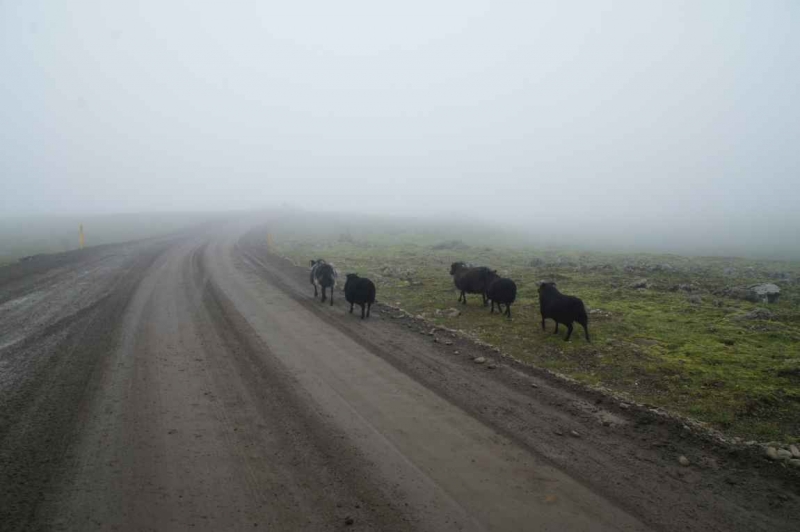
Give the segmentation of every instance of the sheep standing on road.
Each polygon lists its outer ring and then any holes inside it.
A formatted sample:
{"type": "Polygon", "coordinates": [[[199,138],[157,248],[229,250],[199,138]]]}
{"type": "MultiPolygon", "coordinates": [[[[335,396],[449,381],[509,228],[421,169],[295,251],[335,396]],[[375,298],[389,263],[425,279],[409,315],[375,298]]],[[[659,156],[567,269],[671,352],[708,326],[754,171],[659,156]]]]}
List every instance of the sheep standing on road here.
{"type": "Polygon", "coordinates": [[[310,261],[311,268],[310,275],[310,281],[314,288],[315,292],[314,297],[317,297],[318,293],[317,287],[320,286],[322,293],[321,302],[326,302],[326,290],[330,288],[330,305],[333,306],[333,294],[338,275],[333,265],[328,263],[322,259],[310,261]]]}
{"type": "Polygon", "coordinates": [[[453,278],[456,287],[460,292],[458,302],[467,303],[466,294],[470,293],[481,294],[483,298],[483,305],[487,306],[486,285],[487,276],[490,270],[485,267],[471,267],[463,262],[455,262],[451,264],[450,274],[453,278]]]}
{"type": "Polygon", "coordinates": [[[494,313],[494,307],[497,303],[499,313],[504,314],[509,318],[511,318],[510,306],[516,299],[517,288],[516,284],[513,280],[498,276],[496,270],[491,270],[487,275],[486,290],[487,296],[491,303],[491,313],[494,313]],[[504,303],[507,309],[503,313],[502,306],[504,303]]]}
{"type": "Polygon", "coordinates": [[[556,322],[556,326],[554,334],[558,334],[558,327],[560,323],[567,325],[568,331],[565,340],[569,340],[573,330],[573,322],[578,322],[584,328],[586,341],[590,342],[588,330],[588,318],[584,303],[578,297],[563,295],[558,291],[554,282],[541,282],[538,290],[540,302],[540,309],[542,316],[542,329],[545,330],[545,319],[551,319],[556,322]]]}
{"type": "Polygon", "coordinates": [[[375,301],[376,289],[374,283],[369,279],[359,277],[357,274],[351,273],[346,275],[346,280],[344,288],[345,297],[350,306],[350,313],[352,313],[354,304],[361,305],[361,319],[365,319],[365,307],[366,309],[366,318],[370,315],[371,306],[375,301]]]}

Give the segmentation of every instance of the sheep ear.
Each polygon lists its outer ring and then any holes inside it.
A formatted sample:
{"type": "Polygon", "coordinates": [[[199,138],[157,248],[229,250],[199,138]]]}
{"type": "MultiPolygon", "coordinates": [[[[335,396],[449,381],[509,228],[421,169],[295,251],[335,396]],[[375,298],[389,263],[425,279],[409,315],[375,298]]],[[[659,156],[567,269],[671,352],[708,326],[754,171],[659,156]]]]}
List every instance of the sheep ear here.
{"type": "Polygon", "coordinates": [[[312,266],[314,265],[316,261],[314,260],[310,260],[310,265],[312,266]]]}

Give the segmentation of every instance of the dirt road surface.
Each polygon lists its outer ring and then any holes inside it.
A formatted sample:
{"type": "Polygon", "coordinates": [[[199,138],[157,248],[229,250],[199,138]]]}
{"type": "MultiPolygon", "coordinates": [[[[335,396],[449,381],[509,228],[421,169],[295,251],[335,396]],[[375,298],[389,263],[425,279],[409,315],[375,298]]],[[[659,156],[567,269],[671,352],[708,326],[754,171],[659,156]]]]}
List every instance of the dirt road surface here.
{"type": "Polygon", "coordinates": [[[495,370],[473,363],[467,355],[486,349],[453,336],[377,306],[368,321],[349,314],[340,291],[331,307],[313,299],[305,270],[267,252],[265,220],[245,220],[172,237],[48,256],[0,269],[0,530],[347,530],[640,531],[644,530],[761,531],[797,530],[800,523],[797,478],[762,460],[731,452],[673,426],[631,413],[611,401],[565,385],[516,364],[498,359],[495,370]],[[691,459],[688,468],[677,463],[680,454],[691,459]]]}

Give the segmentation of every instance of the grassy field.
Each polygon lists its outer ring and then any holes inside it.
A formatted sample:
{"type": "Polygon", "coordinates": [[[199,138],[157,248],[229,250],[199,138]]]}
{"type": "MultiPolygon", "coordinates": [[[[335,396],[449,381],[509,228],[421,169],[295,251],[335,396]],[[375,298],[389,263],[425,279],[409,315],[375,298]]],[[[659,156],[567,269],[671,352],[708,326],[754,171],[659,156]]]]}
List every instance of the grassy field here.
{"type": "Polygon", "coordinates": [[[689,416],[733,436],[764,441],[800,441],[800,267],[799,263],[723,258],[692,258],[670,255],[608,254],[538,248],[529,244],[511,245],[507,234],[473,231],[453,242],[455,230],[444,228],[432,232],[421,224],[401,227],[377,221],[357,230],[343,220],[332,220],[322,226],[294,221],[272,226],[277,251],[301,264],[319,256],[336,264],[340,272],[357,272],[375,280],[379,299],[453,328],[470,332],[523,361],[566,374],[588,384],[605,386],[639,401],[689,416]],[[479,296],[471,296],[467,307],[459,306],[449,273],[449,264],[457,259],[490,266],[517,282],[519,290],[512,321],[493,315],[480,305],[479,296]],[[552,334],[554,324],[548,321],[548,333],[541,331],[538,307],[537,280],[555,280],[563,293],[580,296],[590,310],[590,329],[594,343],[586,344],[579,325],[569,344],[552,334]],[[778,303],[753,303],[719,295],[725,287],[748,285],[771,281],[783,289],[778,303]],[[744,319],[746,313],[756,308],[767,308],[774,315],[769,319],[744,319]],[[439,311],[457,307],[463,314],[454,318],[441,316],[439,311]],[[645,278],[649,288],[637,289],[630,285],[645,278]]]}

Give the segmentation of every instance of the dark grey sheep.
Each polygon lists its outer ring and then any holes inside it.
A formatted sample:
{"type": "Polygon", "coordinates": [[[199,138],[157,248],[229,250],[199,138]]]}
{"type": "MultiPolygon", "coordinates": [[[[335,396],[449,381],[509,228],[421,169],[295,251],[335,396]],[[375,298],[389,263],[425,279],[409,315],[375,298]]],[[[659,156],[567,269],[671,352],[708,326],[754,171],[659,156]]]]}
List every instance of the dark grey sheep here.
{"type": "Polygon", "coordinates": [[[346,275],[346,280],[344,288],[345,297],[350,306],[350,313],[352,313],[354,304],[361,305],[361,319],[365,319],[365,308],[366,310],[366,317],[370,316],[371,305],[375,302],[376,288],[373,282],[367,278],[360,278],[357,274],[351,273],[346,275]]]}
{"type": "Polygon", "coordinates": [[[486,306],[488,301],[486,293],[486,281],[490,270],[485,267],[472,267],[463,262],[455,262],[451,264],[450,275],[452,275],[456,287],[460,292],[458,302],[467,303],[466,294],[470,293],[481,294],[483,299],[484,306],[486,306]]]}
{"type": "Polygon", "coordinates": [[[487,276],[487,296],[491,303],[491,313],[494,313],[494,306],[497,304],[499,312],[504,313],[510,319],[511,315],[510,307],[514,302],[516,298],[517,288],[516,283],[512,280],[508,278],[504,278],[497,275],[496,270],[491,270],[487,276]],[[506,310],[503,312],[502,305],[506,305],[506,310]]]}
{"type": "Polygon", "coordinates": [[[590,342],[588,330],[588,316],[583,302],[579,298],[562,294],[558,291],[554,282],[541,282],[538,289],[542,319],[542,329],[545,330],[545,319],[551,319],[556,322],[556,326],[554,334],[557,334],[559,324],[565,324],[568,330],[565,340],[569,340],[573,330],[573,323],[578,322],[584,328],[586,341],[590,342]]]}

